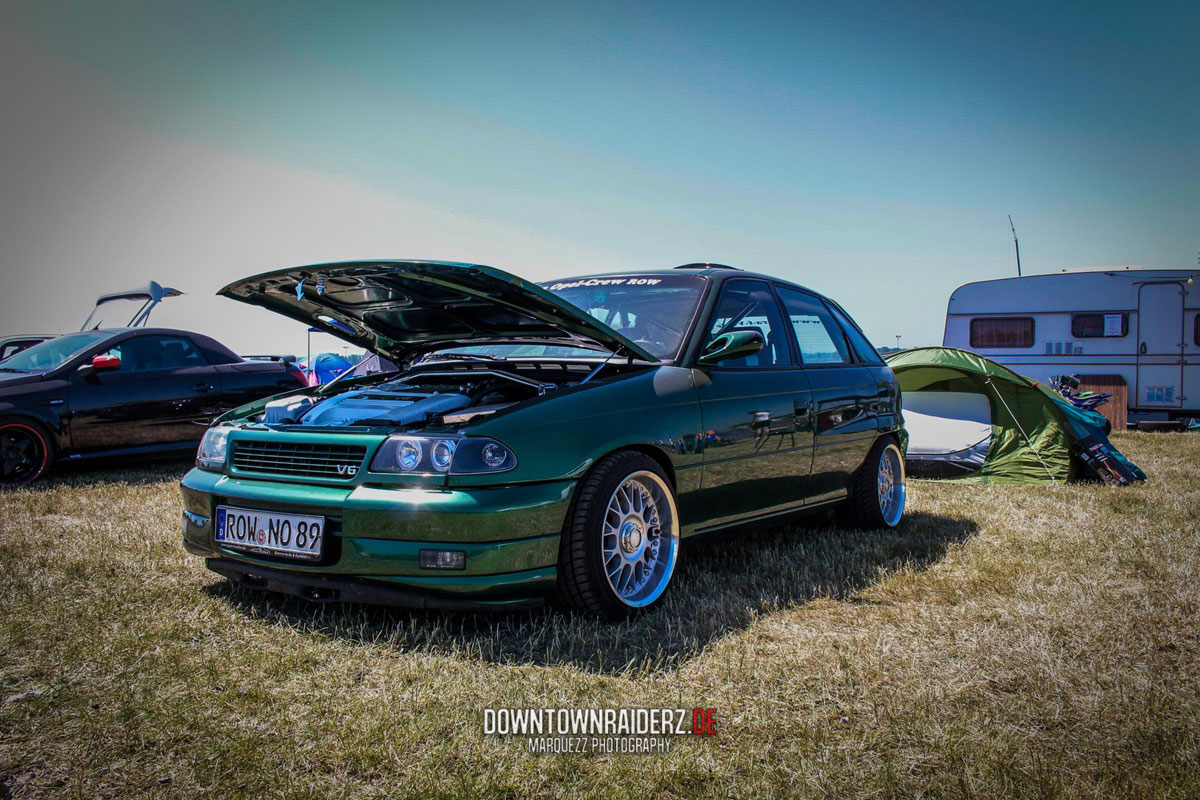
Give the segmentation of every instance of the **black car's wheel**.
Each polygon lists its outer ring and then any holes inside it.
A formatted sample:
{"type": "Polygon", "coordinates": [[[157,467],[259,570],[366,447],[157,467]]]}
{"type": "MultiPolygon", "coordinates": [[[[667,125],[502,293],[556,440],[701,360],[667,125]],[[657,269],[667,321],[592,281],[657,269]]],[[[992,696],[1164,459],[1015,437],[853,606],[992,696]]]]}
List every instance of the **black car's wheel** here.
{"type": "Polygon", "coordinates": [[[53,456],[53,446],[49,438],[35,423],[9,418],[0,418],[0,488],[8,488],[28,484],[45,474],[49,467],[53,456]]]}
{"type": "Polygon", "coordinates": [[[851,527],[868,530],[893,528],[899,523],[904,511],[906,496],[906,478],[903,457],[894,439],[887,437],[878,440],[852,482],[849,499],[839,508],[841,521],[851,527]]]}
{"type": "Polygon", "coordinates": [[[609,456],[598,463],[581,484],[563,533],[558,568],[558,599],[569,608],[612,620],[625,618],[658,602],[669,584],[677,560],[679,545],[679,521],[674,493],[660,465],[642,453],[626,452],[609,456]]]}

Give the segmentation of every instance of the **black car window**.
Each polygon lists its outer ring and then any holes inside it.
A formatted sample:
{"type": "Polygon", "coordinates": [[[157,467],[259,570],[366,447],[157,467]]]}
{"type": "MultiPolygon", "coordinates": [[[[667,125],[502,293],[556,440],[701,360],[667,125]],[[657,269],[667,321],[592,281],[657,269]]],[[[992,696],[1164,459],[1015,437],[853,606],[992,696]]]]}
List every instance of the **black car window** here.
{"type": "Polygon", "coordinates": [[[839,307],[832,303],[826,302],[828,308],[841,325],[843,332],[849,340],[860,361],[869,364],[883,364],[884,362],[874,347],[858,327],[839,307]]]}
{"type": "Polygon", "coordinates": [[[763,335],[765,346],[757,353],[744,358],[724,361],[719,366],[723,368],[744,368],[791,365],[791,361],[785,326],[773,294],[766,282],[755,280],[730,280],[725,283],[712,320],[709,326],[705,346],[718,335],[737,330],[757,330],[763,335]]]}
{"type": "Polygon", "coordinates": [[[121,359],[121,372],[134,372],[207,366],[207,362],[194,344],[185,338],[147,335],[125,340],[105,353],[121,359]]]}
{"type": "Polygon", "coordinates": [[[780,286],[779,292],[800,350],[802,362],[807,365],[849,363],[853,361],[841,327],[827,307],[814,295],[780,286]]]}

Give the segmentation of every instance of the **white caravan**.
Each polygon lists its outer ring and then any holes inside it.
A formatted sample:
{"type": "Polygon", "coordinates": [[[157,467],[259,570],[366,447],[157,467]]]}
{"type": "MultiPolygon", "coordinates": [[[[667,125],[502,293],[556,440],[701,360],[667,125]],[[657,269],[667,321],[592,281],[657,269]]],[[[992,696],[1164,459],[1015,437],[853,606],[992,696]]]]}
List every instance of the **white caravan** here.
{"type": "Polygon", "coordinates": [[[1127,384],[1131,420],[1168,420],[1200,416],[1200,281],[1192,282],[1200,271],[1119,267],[1085,269],[976,282],[958,287],[949,298],[943,345],[974,351],[1043,383],[1058,375],[1121,375],[1127,384]]]}

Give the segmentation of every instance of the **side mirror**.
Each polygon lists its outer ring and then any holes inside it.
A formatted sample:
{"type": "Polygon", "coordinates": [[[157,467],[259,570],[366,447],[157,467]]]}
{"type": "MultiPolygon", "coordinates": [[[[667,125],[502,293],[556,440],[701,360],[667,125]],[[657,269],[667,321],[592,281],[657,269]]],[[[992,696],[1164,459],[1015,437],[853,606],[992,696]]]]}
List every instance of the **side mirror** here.
{"type": "Polygon", "coordinates": [[[116,370],[121,367],[121,361],[119,357],[114,355],[98,355],[92,358],[91,364],[86,364],[81,366],[78,371],[85,377],[90,377],[98,373],[116,370]]]}
{"type": "Polygon", "coordinates": [[[736,330],[719,335],[705,347],[698,360],[701,365],[715,365],[727,360],[747,357],[761,351],[765,345],[765,341],[760,331],[756,330],[736,330]]]}
{"type": "Polygon", "coordinates": [[[118,355],[97,355],[92,360],[91,365],[97,372],[110,371],[121,368],[121,361],[118,355]]]}

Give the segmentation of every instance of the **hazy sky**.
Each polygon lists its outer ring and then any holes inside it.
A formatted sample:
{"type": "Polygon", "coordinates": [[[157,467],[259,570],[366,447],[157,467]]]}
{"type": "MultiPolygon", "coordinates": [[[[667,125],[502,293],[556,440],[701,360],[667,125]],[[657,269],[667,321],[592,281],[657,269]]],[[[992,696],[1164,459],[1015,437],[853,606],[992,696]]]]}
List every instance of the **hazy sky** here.
{"type": "Polygon", "coordinates": [[[1027,273],[1084,265],[1194,266],[1200,246],[1200,9],[1195,3],[817,4],[388,3],[63,3],[42,1],[0,10],[0,175],[0,333],[75,330],[98,293],[155,279],[190,293],[161,307],[155,321],[210,333],[240,351],[303,352],[303,326],[211,294],[230,279],[281,266],[364,257],[417,257],[486,263],[535,279],[714,260],[777,274],[832,295],[847,307],[878,345],[940,343],[946,299],[958,284],[1015,272],[1007,213],[1017,222],[1027,273]]]}

